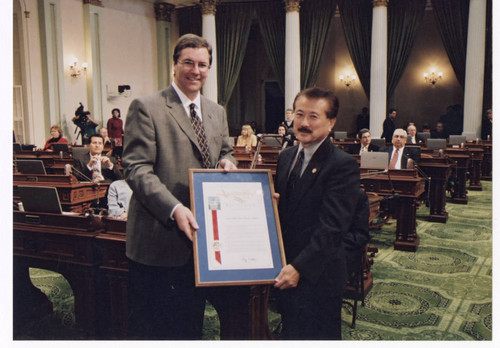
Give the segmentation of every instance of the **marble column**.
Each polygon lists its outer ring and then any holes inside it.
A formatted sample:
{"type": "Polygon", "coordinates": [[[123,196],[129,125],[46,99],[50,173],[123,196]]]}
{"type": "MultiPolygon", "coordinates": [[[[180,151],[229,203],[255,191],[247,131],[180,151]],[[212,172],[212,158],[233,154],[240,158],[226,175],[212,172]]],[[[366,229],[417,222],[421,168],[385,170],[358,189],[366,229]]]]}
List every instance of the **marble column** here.
{"type": "Polygon", "coordinates": [[[218,103],[217,65],[216,26],[215,17],[217,0],[200,0],[201,4],[202,18],[202,36],[212,45],[212,61],[211,68],[202,91],[204,96],[218,103]]]}
{"type": "Polygon", "coordinates": [[[300,2],[303,0],[284,0],[286,8],[286,21],[285,44],[285,109],[292,108],[294,99],[296,95],[301,89],[301,78],[300,27],[300,2]]]}
{"type": "Polygon", "coordinates": [[[156,21],[157,50],[158,82],[158,89],[164,89],[171,83],[172,59],[173,52],[172,51],[172,21],[171,16],[175,8],[175,5],[164,2],[159,3],[155,3],[154,6],[156,21]]]}
{"type": "Polygon", "coordinates": [[[389,0],[373,0],[373,14],[372,33],[371,56],[370,98],[370,128],[373,138],[379,138],[382,133],[384,120],[386,116],[387,82],[387,60],[388,38],[388,6],[389,0]]]}
{"type": "Polygon", "coordinates": [[[486,12],[487,0],[470,0],[468,29],[466,61],[465,89],[464,96],[464,132],[475,132],[480,138],[481,130],[481,124],[483,112],[482,108],[483,104],[484,74],[485,50],[486,26],[486,12]]]}

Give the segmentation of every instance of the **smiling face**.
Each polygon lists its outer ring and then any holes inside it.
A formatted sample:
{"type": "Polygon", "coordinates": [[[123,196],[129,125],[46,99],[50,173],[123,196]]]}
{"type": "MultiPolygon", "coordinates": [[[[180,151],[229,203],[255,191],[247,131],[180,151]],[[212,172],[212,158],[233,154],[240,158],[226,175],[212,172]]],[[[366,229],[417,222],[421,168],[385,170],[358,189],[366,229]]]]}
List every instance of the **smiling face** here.
{"type": "Polygon", "coordinates": [[[336,122],[336,118],[327,118],[326,114],[330,106],[329,102],[325,99],[310,99],[304,96],[300,96],[295,102],[294,119],[294,132],[299,142],[305,147],[315,144],[319,142],[329,135],[329,134],[336,122]]]}
{"type": "Polygon", "coordinates": [[[56,129],[58,128],[51,128],[50,130],[50,134],[52,138],[58,138],[60,135],[58,130],[56,129]]]}
{"type": "Polygon", "coordinates": [[[189,99],[194,100],[198,93],[205,83],[210,65],[210,58],[208,50],[205,48],[193,48],[189,47],[182,50],[178,59],[174,66],[174,81],[179,88],[189,99]]]}

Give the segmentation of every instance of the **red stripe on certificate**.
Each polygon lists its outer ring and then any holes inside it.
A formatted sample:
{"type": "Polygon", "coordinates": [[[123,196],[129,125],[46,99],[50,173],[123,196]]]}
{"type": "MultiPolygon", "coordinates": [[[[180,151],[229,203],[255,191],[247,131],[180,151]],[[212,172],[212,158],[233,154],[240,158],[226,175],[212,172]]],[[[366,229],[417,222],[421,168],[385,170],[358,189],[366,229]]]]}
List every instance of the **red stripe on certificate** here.
{"type": "MultiPolygon", "coordinates": [[[[217,210],[212,210],[212,216],[213,232],[214,242],[218,242],[219,240],[218,226],[217,215],[217,210]]],[[[215,258],[221,265],[221,257],[220,250],[216,250],[215,253],[215,258]]],[[[217,244],[217,248],[219,247],[217,244]]]]}

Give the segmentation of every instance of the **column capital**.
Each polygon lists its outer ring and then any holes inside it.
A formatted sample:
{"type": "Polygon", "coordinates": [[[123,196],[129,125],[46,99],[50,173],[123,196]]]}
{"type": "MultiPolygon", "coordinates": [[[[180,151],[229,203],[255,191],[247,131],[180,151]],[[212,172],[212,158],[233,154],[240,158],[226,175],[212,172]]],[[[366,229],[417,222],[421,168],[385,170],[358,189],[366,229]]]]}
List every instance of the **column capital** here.
{"type": "Polygon", "coordinates": [[[373,6],[373,7],[377,7],[382,6],[388,7],[389,0],[372,0],[373,6]]]}
{"type": "Polygon", "coordinates": [[[285,4],[286,12],[300,12],[300,2],[304,1],[302,0],[283,0],[285,4]]]}
{"type": "Polygon", "coordinates": [[[102,2],[102,0],[83,0],[83,4],[87,4],[103,7],[102,2]]]}
{"type": "Polygon", "coordinates": [[[216,11],[217,0],[200,0],[201,7],[201,11],[202,15],[215,15],[216,11]]]}
{"type": "Polygon", "coordinates": [[[171,16],[175,8],[175,5],[169,3],[163,2],[159,2],[161,3],[155,3],[154,6],[155,16],[157,21],[161,21],[172,22],[171,16]]]}

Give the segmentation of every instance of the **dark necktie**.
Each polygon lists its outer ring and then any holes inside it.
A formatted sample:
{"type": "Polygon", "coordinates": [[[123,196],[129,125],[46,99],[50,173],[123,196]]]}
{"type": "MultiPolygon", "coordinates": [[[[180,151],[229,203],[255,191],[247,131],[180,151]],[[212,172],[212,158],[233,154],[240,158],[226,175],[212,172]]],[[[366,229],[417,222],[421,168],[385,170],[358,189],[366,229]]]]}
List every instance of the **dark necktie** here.
{"type": "Polygon", "coordinates": [[[203,168],[210,168],[210,159],[209,154],[208,143],[205,135],[203,126],[200,121],[196,113],[195,108],[196,105],[193,103],[189,105],[190,109],[190,115],[191,123],[196,134],[201,151],[203,162],[203,168]]]}
{"type": "Polygon", "coordinates": [[[302,149],[299,153],[296,160],[295,164],[291,172],[290,173],[287,185],[287,191],[290,191],[294,189],[297,183],[300,178],[301,170],[303,165],[304,157],[304,150],[302,149]]]}

